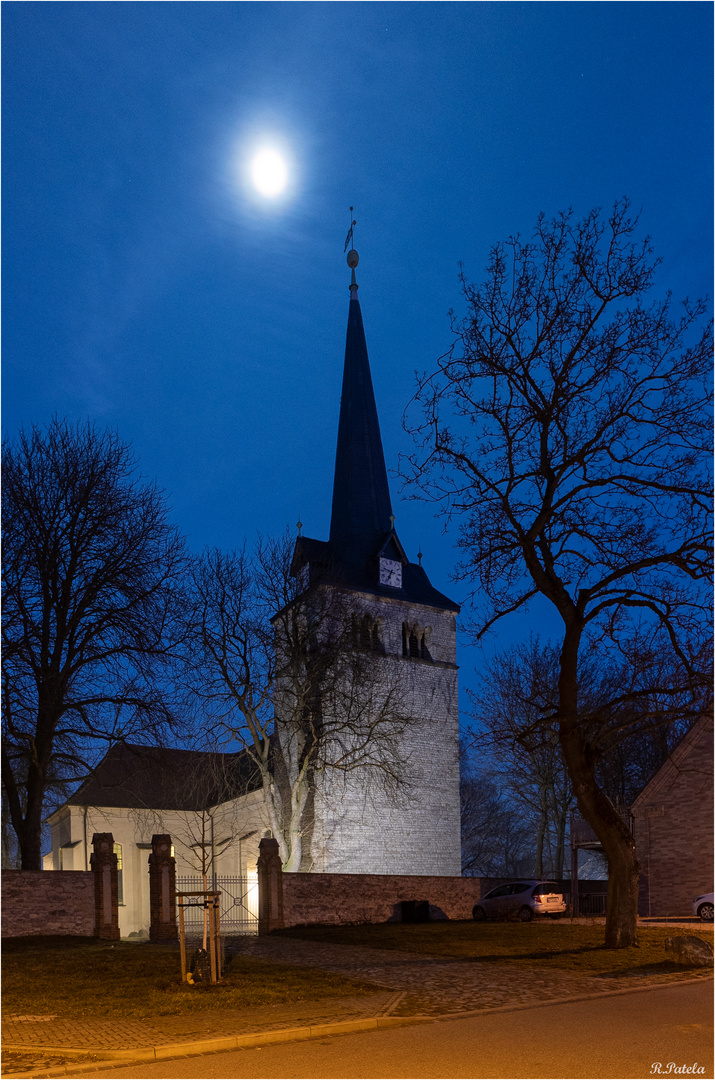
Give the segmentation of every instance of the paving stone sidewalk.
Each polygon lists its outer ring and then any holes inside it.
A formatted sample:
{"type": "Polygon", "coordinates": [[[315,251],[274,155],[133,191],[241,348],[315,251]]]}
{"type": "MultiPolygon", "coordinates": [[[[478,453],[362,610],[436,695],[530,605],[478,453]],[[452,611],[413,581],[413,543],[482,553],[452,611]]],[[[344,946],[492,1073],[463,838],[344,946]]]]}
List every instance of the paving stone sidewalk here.
{"type": "Polygon", "coordinates": [[[495,961],[461,959],[275,937],[247,938],[233,944],[239,954],[285,964],[315,967],[355,977],[381,987],[373,994],[243,1010],[217,1010],[140,1020],[62,1020],[56,1017],[3,1017],[3,1076],[42,1075],[61,1065],[71,1071],[73,1063],[79,1065],[102,1059],[102,1052],[200,1041],[224,1036],[253,1034],[382,1016],[405,1017],[437,1017],[500,1008],[527,1007],[551,1001],[592,996],[624,989],[644,989],[686,979],[711,977],[711,972],[702,969],[663,974],[621,973],[593,976],[535,967],[516,969],[495,961]],[[86,1050],[80,1059],[71,1051],[86,1050]]]}
{"type": "Polygon", "coordinates": [[[267,1006],[241,1010],[220,1009],[140,1020],[132,1019],[111,1020],[107,1019],[66,1020],[55,1017],[36,1018],[2,1016],[2,1076],[11,1076],[31,1071],[36,1072],[63,1065],[88,1063],[106,1059],[106,1051],[186,1043],[232,1035],[239,1035],[363,1019],[388,1014],[391,1005],[402,995],[386,988],[373,994],[339,998],[327,998],[293,1005],[267,1006]],[[72,1050],[96,1051],[90,1056],[71,1054],[72,1050]]]}
{"type": "Polygon", "coordinates": [[[463,959],[275,937],[245,939],[241,944],[242,954],[275,962],[317,967],[404,991],[406,995],[390,1009],[393,1016],[460,1014],[480,1010],[542,1003],[546,1001],[608,993],[629,987],[640,989],[698,977],[712,978],[712,971],[685,968],[682,972],[652,973],[646,969],[643,973],[617,972],[594,976],[544,968],[515,968],[499,962],[475,959],[463,959]]]}

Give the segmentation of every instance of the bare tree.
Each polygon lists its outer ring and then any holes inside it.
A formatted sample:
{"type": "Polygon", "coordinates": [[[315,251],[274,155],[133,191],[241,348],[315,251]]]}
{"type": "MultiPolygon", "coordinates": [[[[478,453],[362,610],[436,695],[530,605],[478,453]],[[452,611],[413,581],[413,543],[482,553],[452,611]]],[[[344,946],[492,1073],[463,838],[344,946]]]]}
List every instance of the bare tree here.
{"type": "Polygon", "coordinates": [[[212,721],[214,732],[232,746],[243,746],[260,773],[267,816],[286,870],[295,871],[310,865],[309,840],[312,832],[316,782],[321,775],[340,777],[360,769],[365,783],[397,793],[407,782],[409,764],[402,759],[402,737],[409,719],[402,714],[394,659],[364,650],[346,613],[339,588],[317,584],[299,596],[291,570],[292,541],[286,536],[278,540],[261,540],[252,553],[210,551],[195,562],[193,572],[195,598],[190,682],[212,721]]]}
{"type": "Polygon", "coordinates": [[[648,239],[635,242],[636,224],[624,199],[606,216],[596,209],[578,222],[568,210],[549,222],[542,214],[530,243],[515,237],[493,248],[484,285],[462,284],[469,315],[455,327],[454,346],[420,382],[416,398],[423,419],[411,425],[421,447],[409,460],[406,477],[461,520],[462,576],[474,581],[482,634],[540,594],[552,605],[561,623],[557,711],[560,742],[580,811],[599,837],[610,863],[606,943],[613,948],[632,944],[635,936],[639,868],[632,834],[598,783],[583,710],[579,706],[579,661],[585,652],[598,650],[602,662],[628,666],[631,674],[606,705],[612,717],[619,710],[626,725],[633,700],[664,717],[678,711],[686,692],[694,709],[708,676],[702,666],[709,632],[710,508],[711,329],[702,327],[705,304],[684,302],[680,315],[673,314],[670,296],[646,306],[642,300],[653,284],[656,266],[648,239]],[[668,655],[669,685],[660,681],[656,657],[668,655]]]}
{"type": "Polygon", "coordinates": [[[137,477],[131,451],[114,433],[55,419],[44,432],[37,428],[21,432],[16,443],[3,448],[4,626],[2,782],[24,869],[41,869],[41,828],[48,792],[81,778],[108,746],[135,733],[158,735],[173,725],[172,713],[159,686],[158,673],[165,662],[177,611],[176,598],[185,564],[182,540],[167,520],[165,503],[156,488],[137,477]]]}
{"type": "MultiPolygon", "coordinates": [[[[496,654],[482,672],[479,689],[471,695],[473,725],[470,732],[473,743],[493,764],[493,774],[536,824],[536,877],[548,873],[558,877],[563,873],[568,818],[574,799],[558,738],[559,649],[537,637],[496,654]]],[[[581,657],[579,676],[580,723],[588,742],[598,783],[625,821],[628,817],[630,805],[682,737],[694,717],[685,700],[676,712],[671,703],[665,716],[646,698],[638,697],[611,710],[609,706],[633,677],[628,665],[600,667],[598,652],[581,657]]],[[[674,686],[677,675],[660,671],[640,680],[674,686]]]]}
{"type": "Polygon", "coordinates": [[[470,737],[491,762],[503,788],[534,826],[534,875],[541,878],[547,873],[560,878],[563,874],[568,816],[574,802],[570,781],[563,761],[558,738],[558,725],[553,721],[558,667],[558,651],[541,645],[537,637],[526,643],[515,646],[496,655],[482,671],[479,689],[471,694],[473,724],[470,737]]]}
{"type": "Polygon", "coordinates": [[[533,854],[532,829],[521,808],[503,792],[499,777],[492,774],[488,768],[476,770],[472,768],[466,755],[460,755],[460,797],[462,872],[463,876],[498,877],[512,877],[524,872],[524,866],[533,854]]]}

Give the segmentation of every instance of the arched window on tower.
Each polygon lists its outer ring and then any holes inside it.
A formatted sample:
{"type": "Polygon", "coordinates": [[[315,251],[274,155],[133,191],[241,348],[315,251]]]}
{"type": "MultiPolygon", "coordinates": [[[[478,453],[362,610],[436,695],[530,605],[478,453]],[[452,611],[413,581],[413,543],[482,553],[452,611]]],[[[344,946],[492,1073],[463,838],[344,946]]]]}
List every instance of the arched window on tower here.
{"type": "Polygon", "coordinates": [[[382,654],[384,650],[382,640],[382,619],[375,619],[369,614],[360,615],[352,614],[352,637],[354,645],[361,648],[382,654]]]}
{"type": "Polygon", "coordinates": [[[432,657],[429,648],[429,643],[431,636],[431,627],[422,627],[402,623],[402,655],[407,658],[431,661],[432,657]]]}

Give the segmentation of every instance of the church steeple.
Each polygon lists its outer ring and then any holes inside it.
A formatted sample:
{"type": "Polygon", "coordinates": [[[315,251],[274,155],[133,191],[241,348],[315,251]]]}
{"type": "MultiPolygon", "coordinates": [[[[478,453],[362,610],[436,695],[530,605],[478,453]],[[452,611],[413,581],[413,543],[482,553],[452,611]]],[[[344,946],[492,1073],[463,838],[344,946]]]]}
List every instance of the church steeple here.
{"type": "Polygon", "coordinates": [[[347,258],[352,274],[336,455],[329,542],[302,536],[302,522],[299,526],[290,572],[298,579],[298,593],[320,583],[445,610],[458,611],[458,605],[433,588],[421,563],[410,563],[395,530],[387,475],[355,275],[358,253],[351,249],[347,258]]]}
{"type": "Polygon", "coordinates": [[[374,557],[392,529],[392,509],[379,425],[355,274],[358,258],[356,250],[348,253],[348,261],[352,274],[333,491],[330,542],[333,557],[346,567],[363,569],[374,557]]]}

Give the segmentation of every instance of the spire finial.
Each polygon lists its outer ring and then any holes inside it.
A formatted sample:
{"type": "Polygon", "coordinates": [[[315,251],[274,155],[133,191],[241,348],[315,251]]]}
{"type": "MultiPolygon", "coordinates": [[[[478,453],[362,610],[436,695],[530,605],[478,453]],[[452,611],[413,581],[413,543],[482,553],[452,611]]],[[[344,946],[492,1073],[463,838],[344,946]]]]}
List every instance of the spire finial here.
{"type": "Polygon", "coordinates": [[[347,265],[351,268],[352,272],[350,288],[351,298],[356,295],[358,287],[355,275],[355,270],[359,261],[359,256],[356,250],[352,247],[348,250],[348,246],[352,244],[354,237],[354,228],[357,222],[351,218],[354,208],[352,205],[350,208],[351,222],[346,239],[343,251],[347,251],[347,265]]]}
{"type": "Polygon", "coordinates": [[[421,545],[420,544],[420,549],[418,552],[418,557],[419,565],[422,566],[422,563],[423,553],[421,549],[421,545]]]}
{"type": "Polygon", "coordinates": [[[299,537],[302,533],[302,529],[303,525],[299,515],[299,519],[296,524],[296,525],[299,537]]]}
{"type": "Polygon", "coordinates": [[[396,519],[394,514],[390,514],[389,520],[390,520],[391,529],[394,530],[394,526],[395,522],[396,519]]]}

